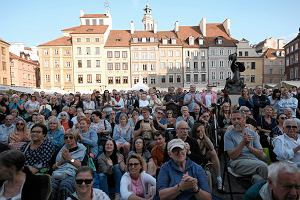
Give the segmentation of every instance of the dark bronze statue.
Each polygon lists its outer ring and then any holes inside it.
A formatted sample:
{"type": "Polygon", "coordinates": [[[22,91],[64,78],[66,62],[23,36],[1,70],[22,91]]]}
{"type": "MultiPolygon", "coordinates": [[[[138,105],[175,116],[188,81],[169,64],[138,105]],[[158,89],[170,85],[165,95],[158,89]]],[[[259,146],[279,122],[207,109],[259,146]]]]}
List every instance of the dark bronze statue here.
{"type": "Polygon", "coordinates": [[[231,62],[231,70],[233,74],[233,75],[232,79],[228,78],[226,80],[225,91],[226,89],[229,93],[230,94],[240,94],[241,90],[245,87],[243,80],[241,80],[240,76],[240,72],[244,72],[245,71],[245,67],[243,63],[239,62],[236,62],[237,58],[237,53],[235,53],[230,55],[229,54],[229,59],[231,62]]]}

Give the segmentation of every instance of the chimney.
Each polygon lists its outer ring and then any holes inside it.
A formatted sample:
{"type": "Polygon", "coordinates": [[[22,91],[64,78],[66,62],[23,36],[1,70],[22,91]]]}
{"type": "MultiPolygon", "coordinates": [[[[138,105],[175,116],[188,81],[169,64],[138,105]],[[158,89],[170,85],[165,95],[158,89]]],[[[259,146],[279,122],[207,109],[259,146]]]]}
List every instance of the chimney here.
{"type": "Polygon", "coordinates": [[[133,34],[134,34],[135,30],[135,26],[133,21],[131,21],[130,24],[130,33],[133,34]]]}
{"type": "Polygon", "coordinates": [[[227,34],[230,36],[230,19],[227,19],[223,22],[223,26],[227,34]]]}
{"type": "Polygon", "coordinates": [[[82,10],[80,10],[80,17],[83,17],[84,15],[84,11],[82,10]]]}
{"type": "Polygon", "coordinates": [[[202,18],[199,24],[200,31],[201,31],[203,36],[206,37],[206,18],[202,18]]]}
{"type": "Polygon", "coordinates": [[[154,22],[153,32],[156,33],[157,33],[157,22],[154,22]]]}
{"type": "Polygon", "coordinates": [[[175,25],[174,31],[177,32],[179,31],[179,22],[177,21],[176,20],[175,25]]]}

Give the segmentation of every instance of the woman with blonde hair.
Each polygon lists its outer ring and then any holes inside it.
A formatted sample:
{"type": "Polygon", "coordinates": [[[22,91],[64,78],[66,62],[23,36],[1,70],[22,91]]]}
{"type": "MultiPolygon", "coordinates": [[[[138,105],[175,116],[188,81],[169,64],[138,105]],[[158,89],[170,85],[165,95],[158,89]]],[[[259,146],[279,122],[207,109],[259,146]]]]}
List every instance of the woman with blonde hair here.
{"type": "Polygon", "coordinates": [[[239,106],[245,106],[249,108],[251,110],[252,110],[254,106],[251,97],[250,99],[249,90],[247,88],[243,88],[241,92],[241,96],[239,98],[238,102],[239,106]]]}
{"type": "Polygon", "coordinates": [[[56,151],[57,151],[63,146],[64,142],[64,131],[60,124],[59,119],[54,116],[50,116],[48,120],[48,127],[47,137],[52,143],[55,147],[56,151]]]}
{"type": "Polygon", "coordinates": [[[26,121],[21,118],[17,118],[16,121],[16,125],[15,132],[10,135],[9,138],[9,146],[13,149],[20,150],[21,146],[23,146],[25,143],[30,141],[31,139],[29,130],[27,128],[26,121]]]}

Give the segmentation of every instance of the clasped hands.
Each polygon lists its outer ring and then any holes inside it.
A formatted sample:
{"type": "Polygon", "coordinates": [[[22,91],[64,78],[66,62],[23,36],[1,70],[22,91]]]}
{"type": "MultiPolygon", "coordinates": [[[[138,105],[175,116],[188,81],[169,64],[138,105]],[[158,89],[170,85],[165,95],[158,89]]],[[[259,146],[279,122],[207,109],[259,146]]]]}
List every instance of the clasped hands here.
{"type": "Polygon", "coordinates": [[[192,177],[188,175],[188,172],[186,172],[183,176],[179,184],[178,185],[180,191],[191,190],[195,191],[193,192],[198,191],[198,181],[197,179],[192,177]]]}

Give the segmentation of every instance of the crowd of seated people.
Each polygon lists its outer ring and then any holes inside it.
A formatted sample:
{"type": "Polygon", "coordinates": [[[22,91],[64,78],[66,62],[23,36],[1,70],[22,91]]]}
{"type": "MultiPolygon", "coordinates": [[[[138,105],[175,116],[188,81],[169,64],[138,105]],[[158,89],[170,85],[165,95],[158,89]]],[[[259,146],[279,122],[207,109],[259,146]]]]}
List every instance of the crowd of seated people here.
{"type": "MultiPolygon", "coordinates": [[[[227,155],[232,170],[239,175],[252,176],[253,185],[269,178],[268,166],[271,162],[286,161],[294,163],[300,168],[300,121],[297,117],[300,113],[299,94],[286,88],[274,89],[274,93],[257,86],[251,95],[247,88],[242,89],[240,97],[234,101],[225,89],[217,94],[209,84],[202,92],[192,84],[187,92],[180,88],[169,87],[167,93],[151,88],[147,91],[111,91],[105,90],[102,95],[97,89],[91,94],[72,93],[68,94],[47,94],[43,92],[31,94],[14,93],[13,95],[0,94],[0,143],[24,155],[25,174],[29,172],[34,176],[49,174],[49,190],[51,194],[48,199],[60,200],[73,199],[95,199],[99,196],[103,199],[212,199],[215,191],[223,191],[221,170],[223,155],[227,155]]],[[[5,193],[5,184],[0,187],[0,198],[14,198],[17,194],[5,193]]],[[[14,173],[22,170],[18,168],[14,173]]],[[[0,179],[6,181],[5,177],[0,179]]]]}

